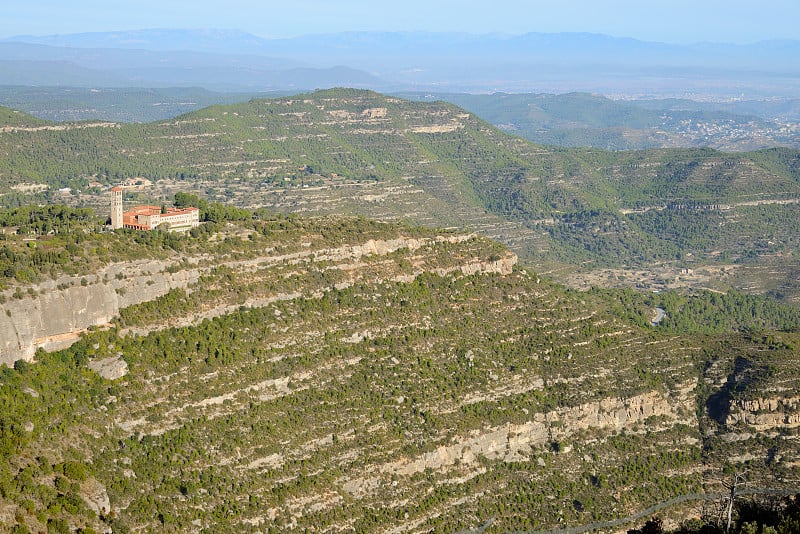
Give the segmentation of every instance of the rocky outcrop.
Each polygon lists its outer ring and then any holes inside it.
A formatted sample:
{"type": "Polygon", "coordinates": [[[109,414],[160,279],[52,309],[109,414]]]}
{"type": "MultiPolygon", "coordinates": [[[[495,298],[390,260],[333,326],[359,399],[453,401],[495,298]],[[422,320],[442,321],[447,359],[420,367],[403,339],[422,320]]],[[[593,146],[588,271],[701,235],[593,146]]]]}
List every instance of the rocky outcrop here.
{"type": "Polygon", "coordinates": [[[124,377],[128,372],[127,362],[119,355],[117,356],[89,362],[88,367],[97,373],[102,377],[109,380],[113,380],[124,377]]]}
{"type": "Polygon", "coordinates": [[[800,397],[773,398],[760,398],[749,400],[739,400],[731,402],[729,413],[724,423],[730,426],[740,424],[747,425],[760,432],[782,428],[786,429],[800,427],[800,397]]]}
{"type": "MultiPolygon", "coordinates": [[[[653,416],[662,416],[671,424],[682,422],[679,413],[683,407],[691,409],[693,399],[691,395],[666,396],[653,390],[626,399],[607,398],[577,406],[534,415],[532,420],[522,424],[506,424],[459,440],[455,443],[441,446],[434,450],[413,458],[407,458],[379,466],[369,471],[377,471],[381,476],[412,475],[429,469],[439,471],[455,465],[478,464],[480,458],[510,462],[529,460],[535,448],[545,445],[552,440],[562,440],[583,430],[623,431],[653,416]]],[[[342,488],[353,496],[360,496],[381,485],[378,477],[368,477],[343,481],[342,488]]],[[[697,384],[692,383],[681,389],[681,393],[692,391],[697,384]]]]}
{"type": "Polygon", "coordinates": [[[517,256],[509,251],[502,257],[496,260],[480,261],[466,264],[448,269],[441,269],[434,271],[438,274],[443,275],[456,271],[460,271],[461,275],[468,276],[479,273],[494,273],[504,275],[510,274],[517,262],[517,256]]]}
{"type": "Polygon", "coordinates": [[[20,298],[13,297],[8,291],[5,303],[0,304],[0,362],[9,365],[20,359],[31,360],[37,349],[58,350],[70,346],[90,327],[106,325],[126,306],[158,298],[174,288],[184,288],[198,280],[202,270],[193,267],[169,273],[172,263],[161,261],[139,261],[108,266],[95,275],[83,277],[65,277],[33,287],[20,298]]]}
{"type": "Polygon", "coordinates": [[[343,246],[336,248],[304,253],[301,255],[313,255],[315,260],[341,261],[346,260],[357,260],[364,256],[383,256],[404,249],[413,252],[425,246],[445,243],[450,244],[463,243],[475,238],[475,234],[462,234],[451,236],[438,236],[434,238],[411,238],[403,237],[387,240],[369,240],[361,244],[343,246]]]}
{"type": "Polygon", "coordinates": [[[111,510],[111,506],[109,497],[105,487],[100,482],[93,478],[89,478],[81,484],[79,495],[84,501],[89,509],[99,515],[103,515],[108,514],[111,510]]]}

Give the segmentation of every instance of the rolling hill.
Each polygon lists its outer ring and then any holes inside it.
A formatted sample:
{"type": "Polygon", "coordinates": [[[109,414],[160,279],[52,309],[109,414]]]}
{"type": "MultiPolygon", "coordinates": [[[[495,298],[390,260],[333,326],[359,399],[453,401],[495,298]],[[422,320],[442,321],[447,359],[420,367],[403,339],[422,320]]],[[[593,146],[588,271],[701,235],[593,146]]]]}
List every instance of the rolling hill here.
{"type": "MultiPolygon", "coordinates": [[[[799,147],[797,101],[785,98],[755,101],[705,102],[682,99],[613,99],[585,93],[553,94],[510,94],[498,93],[474,95],[459,93],[399,92],[391,95],[411,100],[428,101],[443,100],[464,108],[501,129],[539,144],[619,150],[623,149],[711,147],[730,152],[780,147],[799,147]]],[[[298,94],[299,91],[273,91],[266,93],[214,92],[199,88],[174,87],[158,89],[116,88],[112,87],[24,86],[0,86],[0,105],[27,112],[39,118],[62,122],[88,120],[123,122],[148,122],[168,119],[213,105],[243,102],[255,98],[273,98],[298,94]]],[[[335,69],[328,73],[336,77],[335,69]]]]}

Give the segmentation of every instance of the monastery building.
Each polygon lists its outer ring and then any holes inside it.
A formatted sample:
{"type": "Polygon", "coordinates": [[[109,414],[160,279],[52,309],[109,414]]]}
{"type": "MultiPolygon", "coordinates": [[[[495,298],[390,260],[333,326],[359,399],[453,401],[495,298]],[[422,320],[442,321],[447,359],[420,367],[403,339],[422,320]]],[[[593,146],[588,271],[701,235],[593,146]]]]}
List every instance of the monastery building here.
{"type": "Polygon", "coordinates": [[[114,186],[111,190],[111,225],[113,229],[126,228],[141,230],[151,230],[163,224],[168,224],[170,230],[186,230],[199,226],[199,209],[195,207],[179,208],[167,208],[162,211],[162,207],[150,205],[137,206],[129,211],[123,211],[122,200],[122,188],[114,186]]]}

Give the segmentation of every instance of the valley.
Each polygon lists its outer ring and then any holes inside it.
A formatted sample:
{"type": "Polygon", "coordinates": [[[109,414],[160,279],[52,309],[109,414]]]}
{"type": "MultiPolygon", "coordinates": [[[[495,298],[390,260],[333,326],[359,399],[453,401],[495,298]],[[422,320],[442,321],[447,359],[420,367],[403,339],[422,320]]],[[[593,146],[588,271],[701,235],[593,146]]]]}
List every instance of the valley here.
{"type": "Polygon", "coordinates": [[[609,150],[628,150],[652,148],[678,148],[709,147],[728,152],[750,151],[781,146],[798,148],[798,117],[793,98],[779,98],[760,101],[744,101],[738,98],[708,100],[702,95],[695,95],[696,100],[685,98],[649,98],[620,94],[610,98],[602,95],[583,93],[551,94],[457,94],[402,93],[398,95],[413,100],[428,101],[440,99],[464,108],[503,130],[540,144],[573,147],[591,147],[609,150]]]}

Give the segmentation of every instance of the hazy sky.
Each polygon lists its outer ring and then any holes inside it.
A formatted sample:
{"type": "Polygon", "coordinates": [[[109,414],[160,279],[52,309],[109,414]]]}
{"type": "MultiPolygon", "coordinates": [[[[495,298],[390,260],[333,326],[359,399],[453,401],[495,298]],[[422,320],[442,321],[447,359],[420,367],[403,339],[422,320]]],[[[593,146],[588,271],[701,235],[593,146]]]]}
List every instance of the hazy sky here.
{"type": "Polygon", "coordinates": [[[239,29],[265,37],[281,37],[354,30],[495,32],[515,34],[530,32],[590,32],[637,39],[678,43],[702,42],[748,43],[768,39],[800,39],[800,0],[428,0],[403,0],[388,2],[377,0],[137,0],[4,0],[0,22],[0,37],[24,34],[40,35],[150,28],[196,28],[239,29]]]}

